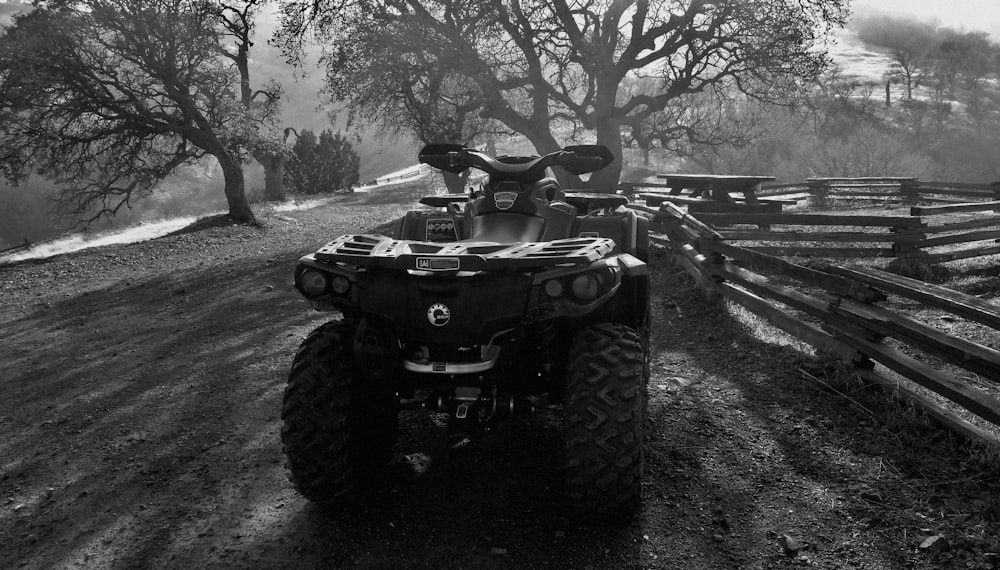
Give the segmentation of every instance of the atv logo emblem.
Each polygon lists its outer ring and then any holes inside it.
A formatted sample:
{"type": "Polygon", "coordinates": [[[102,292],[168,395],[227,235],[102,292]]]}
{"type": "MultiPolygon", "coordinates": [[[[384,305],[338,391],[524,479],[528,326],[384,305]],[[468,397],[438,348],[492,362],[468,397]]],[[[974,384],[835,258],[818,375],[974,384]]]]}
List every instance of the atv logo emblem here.
{"type": "Polygon", "coordinates": [[[511,208],[514,204],[517,198],[518,192],[495,192],[494,197],[496,207],[501,210],[506,210],[511,208]]]}
{"type": "Polygon", "coordinates": [[[430,323],[435,326],[445,326],[450,320],[451,315],[450,310],[447,306],[441,303],[435,303],[428,308],[427,317],[430,323]]]}
{"type": "Polygon", "coordinates": [[[453,271],[460,269],[460,259],[456,257],[417,257],[415,266],[417,270],[436,271],[453,271]]]}

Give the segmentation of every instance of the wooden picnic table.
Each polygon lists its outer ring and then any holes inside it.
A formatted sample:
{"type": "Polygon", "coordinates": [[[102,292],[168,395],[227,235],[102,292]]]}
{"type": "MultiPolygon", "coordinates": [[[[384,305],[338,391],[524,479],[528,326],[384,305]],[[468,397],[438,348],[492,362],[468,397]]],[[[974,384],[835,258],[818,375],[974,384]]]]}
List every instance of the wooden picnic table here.
{"type": "Polygon", "coordinates": [[[637,197],[644,199],[647,205],[651,207],[658,207],[664,202],[668,202],[681,205],[700,204],[707,204],[714,203],[712,199],[690,197],[657,192],[645,192],[637,194],[637,197]]]}
{"type": "Polygon", "coordinates": [[[709,197],[720,203],[735,203],[729,193],[742,193],[747,204],[757,204],[756,192],[764,182],[774,181],[777,177],[769,176],[716,175],[696,174],[659,174],[656,178],[666,180],[667,184],[671,189],[670,195],[680,195],[684,189],[692,190],[690,196],[694,198],[709,197]]]}

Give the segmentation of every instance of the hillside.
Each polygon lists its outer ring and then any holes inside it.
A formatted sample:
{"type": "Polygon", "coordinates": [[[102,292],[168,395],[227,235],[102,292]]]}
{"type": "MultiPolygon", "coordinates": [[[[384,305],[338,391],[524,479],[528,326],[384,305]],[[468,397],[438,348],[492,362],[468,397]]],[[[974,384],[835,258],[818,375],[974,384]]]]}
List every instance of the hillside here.
{"type": "Polygon", "coordinates": [[[891,69],[892,61],[886,54],[865,44],[858,36],[856,31],[848,27],[837,32],[834,37],[835,43],[830,46],[829,53],[834,65],[839,68],[844,79],[877,85],[884,85],[886,72],[891,69]]]}
{"type": "Polygon", "coordinates": [[[14,16],[30,8],[31,5],[13,2],[0,2],[0,26],[7,26],[11,24],[14,16]]]}

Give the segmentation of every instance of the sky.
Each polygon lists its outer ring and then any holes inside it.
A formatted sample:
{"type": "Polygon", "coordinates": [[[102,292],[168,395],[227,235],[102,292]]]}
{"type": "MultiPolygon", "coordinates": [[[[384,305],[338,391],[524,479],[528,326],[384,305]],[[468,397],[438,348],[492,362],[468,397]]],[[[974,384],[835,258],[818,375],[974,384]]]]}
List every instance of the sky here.
{"type": "Polygon", "coordinates": [[[851,7],[856,14],[878,12],[904,14],[913,16],[921,20],[935,20],[944,26],[971,31],[985,31],[990,33],[995,41],[1000,41],[1000,0],[852,0],[851,7]]]}

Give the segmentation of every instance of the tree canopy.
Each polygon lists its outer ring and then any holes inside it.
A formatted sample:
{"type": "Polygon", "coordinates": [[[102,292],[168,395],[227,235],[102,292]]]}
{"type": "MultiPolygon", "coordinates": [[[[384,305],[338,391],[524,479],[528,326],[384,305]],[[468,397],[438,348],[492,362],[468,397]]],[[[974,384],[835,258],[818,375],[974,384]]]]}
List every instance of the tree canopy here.
{"type": "Polygon", "coordinates": [[[239,221],[252,221],[253,213],[245,196],[242,166],[245,156],[258,142],[262,125],[273,116],[275,105],[247,105],[240,97],[241,80],[225,41],[227,33],[224,15],[240,8],[199,0],[61,0],[37,3],[33,11],[19,18],[0,40],[0,113],[7,119],[0,135],[3,174],[15,180],[34,172],[63,186],[62,199],[82,214],[111,215],[135,197],[149,193],[156,183],[176,168],[209,155],[217,159],[223,173],[230,216],[239,221]]]}
{"type": "MultiPolygon", "coordinates": [[[[382,85],[385,91],[405,92],[407,85],[423,87],[447,79],[451,107],[474,108],[480,116],[492,118],[527,138],[540,153],[550,152],[582,134],[607,146],[621,159],[623,131],[638,127],[665,108],[702,93],[737,89],[756,100],[780,100],[816,76],[826,63],[823,41],[831,27],[844,25],[847,0],[772,0],[711,2],[700,0],[347,0],[301,0],[285,3],[285,39],[291,43],[310,36],[326,42],[325,58],[330,96],[347,101],[352,110],[374,117],[385,99],[372,100],[370,85],[382,85]],[[645,78],[655,83],[655,89],[630,91],[621,88],[628,78],[645,78]]],[[[591,177],[595,188],[611,188],[620,174],[621,161],[591,177]]]]}

